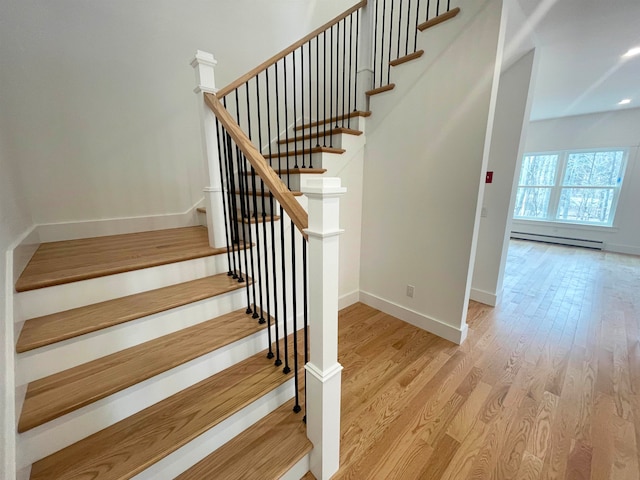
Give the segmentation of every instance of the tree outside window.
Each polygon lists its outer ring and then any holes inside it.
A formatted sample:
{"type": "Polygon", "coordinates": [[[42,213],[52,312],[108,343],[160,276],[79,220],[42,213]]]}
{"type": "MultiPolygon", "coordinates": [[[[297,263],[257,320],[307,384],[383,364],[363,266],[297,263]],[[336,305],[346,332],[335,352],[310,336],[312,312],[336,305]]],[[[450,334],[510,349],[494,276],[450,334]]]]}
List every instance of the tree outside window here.
{"type": "Polygon", "coordinates": [[[614,216],[623,177],[627,152],[623,149],[609,151],[568,151],[555,153],[525,154],[520,172],[514,212],[514,217],[520,219],[530,219],[611,226],[614,216]]]}

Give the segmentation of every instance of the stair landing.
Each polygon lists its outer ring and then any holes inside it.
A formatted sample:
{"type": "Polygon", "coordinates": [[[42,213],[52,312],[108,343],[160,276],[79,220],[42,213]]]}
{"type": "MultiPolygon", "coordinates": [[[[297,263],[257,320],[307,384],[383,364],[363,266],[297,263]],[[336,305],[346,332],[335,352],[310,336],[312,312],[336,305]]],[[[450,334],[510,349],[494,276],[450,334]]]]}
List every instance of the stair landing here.
{"type": "Polygon", "coordinates": [[[227,250],[222,248],[214,249],[209,246],[207,228],[200,226],[189,227],[92,238],[45,243],[40,246],[16,283],[16,290],[20,292],[58,285],[93,278],[219,254],[227,250]]]}

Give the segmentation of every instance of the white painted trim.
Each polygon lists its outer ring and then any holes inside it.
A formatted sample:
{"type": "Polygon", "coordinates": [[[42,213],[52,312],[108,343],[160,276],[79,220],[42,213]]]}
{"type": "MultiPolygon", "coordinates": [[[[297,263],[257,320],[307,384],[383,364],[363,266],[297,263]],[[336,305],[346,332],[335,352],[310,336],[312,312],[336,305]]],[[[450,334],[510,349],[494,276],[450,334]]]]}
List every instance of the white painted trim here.
{"type": "Polygon", "coordinates": [[[306,475],[306,474],[310,469],[310,465],[309,454],[306,454],[287,472],[281,476],[279,480],[299,480],[306,475]]]}
{"type": "Polygon", "coordinates": [[[490,306],[495,307],[497,303],[497,295],[480,289],[475,288],[471,288],[470,295],[470,299],[490,306]]]}
{"type": "Polygon", "coordinates": [[[3,478],[7,480],[14,480],[16,472],[16,441],[15,437],[16,417],[15,377],[14,373],[15,357],[14,324],[11,320],[13,316],[13,248],[4,252],[6,261],[5,280],[5,311],[1,329],[3,342],[3,356],[2,361],[3,375],[5,379],[4,390],[4,396],[1,400],[0,415],[2,415],[2,427],[0,447],[3,451],[4,464],[2,466],[3,478]]]}
{"type": "Polygon", "coordinates": [[[265,395],[182,447],[153,465],[133,478],[135,480],[171,480],[201,460],[264,417],[293,397],[294,393],[294,380],[290,379],[282,385],[265,395]]]}
{"type": "Polygon", "coordinates": [[[44,224],[35,225],[35,231],[39,236],[42,243],[47,242],[104,236],[185,227],[198,225],[198,221],[196,208],[200,206],[202,199],[185,211],[178,213],[104,219],[44,224]]]}
{"type": "Polygon", "coordinates": [[[468,331],[468,327],[466,323],[460,329],[424,315],[372,294],[364,291],[360,291],[360,301],[365,304],[404,321],[459,345],[463,343],[466,338],[468,331]]]}
{"type": "Polygon", "coordinates": [[[640,247],[628,245],[614,244],[605,242],[604,246],[604,250],[610,252],[626,254],[640,256],[640,247]]]}
{"type": "Polygon", "coordinates": [[[355,290],[351,292],[343,295],[339,297],[338,302],[338,309],[341,310],[356,303],[360,300],[360,290],[355,290]]]}

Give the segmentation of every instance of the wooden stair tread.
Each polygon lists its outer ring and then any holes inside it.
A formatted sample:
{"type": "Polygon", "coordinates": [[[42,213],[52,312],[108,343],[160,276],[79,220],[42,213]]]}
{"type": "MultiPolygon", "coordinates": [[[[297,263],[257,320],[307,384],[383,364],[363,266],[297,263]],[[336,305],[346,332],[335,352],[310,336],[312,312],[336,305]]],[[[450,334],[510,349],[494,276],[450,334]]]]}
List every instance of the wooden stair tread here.
{"type": "MultiPolygon", "coordinates": [[[[290,143],[307,140],[324,136],[324,131],[314,132],[305,135],[301,137],[279,140],[278,143],[283,144],[290,143]]],[[[356,136],[360,136],[363,132],[358,130],[352,129],[345,127],[334,127],[326,134],[331,135],[344,134],[356,136]]]]}
{"type": "Polygon", "coordinates": [[[19,292],[57,285],[182,261],[219,254],[226,252],[224,248],[214,249],[209,246],[207,228],[199,226],[190,227],[56,242],[41,244],[17,282],[15,288],[19,292]]]}
{"type": "Polygon", "coordinates": [[[390,66],[397,66],[415,59],[419,58],[424,54],[424,50],[419,50],[417,51],[412,53],[396,59],[389,62],[390,66]]]}
{"type": "MultiPolygon", "coordinates": [[[[326,172],[326,169],[318,168],[293,168],[289,169],[273,169],[278,175],[289,174],[322,174],[326,172]]],[[[252,172],[246,172],[245,175],[252,175],[252,172]]]]}
{"type": "Polygon", "coordinates": [[[308,473],[300,480],[316,480],[316,477],[310,472],[306,472],[308,473]]]}
{"type": "Polygon", "coordinates": [[[319,146],[321,147],[314,147],[310,149],[288,149],[287,151],[265,155],[265,159],[286,157],[298,155],[307,155],[317,153],[322,153],[343,154],[347,150],[339,148],[329,147],[319,146]]]}
{"type": "MultiPolygon", "coordinates": [[[[261,196],[269,197],[273,196],[271,192],[267,191],[256,191],[255,193],[257,197],[258,196],[263,197],[261,196]]],[[[291,191],[292,196],[303,196],[302,192],[298,191],[291,191]]],[[[253,192],[254,191],[247,191],[246,190],[245,195],[252,196],[253,192]]],[[[239,191],[241,190],[236,190],[234,194],[239,195],[243,194],[239,191]]]]}
{"type": "Polygon", "coordinates": [[[132,477],[176,450],[291,378],[292,374],[283,374],[281,369],[268,360],[264,351],[241,362],[224,371],[180,392],[33,464],[31,472],[31,480],[67,480],[85,478],[96,480],[119,480],[132,477]]]}
{"type": "Polygon", "coordinates": [[[245,283],[239,283],[225,273],[127,296],[27,320],[24,325],[17,342],[16,351],[20,353],[140,318],[238,289],[243,287],[245,283]]]}
{"type": "Polygon", "coordinates": [[[257,220],[252,212],[249,213],[249,218],[243,217],[240,211],[238,211],[238,218],[242,218],[242,222],[245,224],[251,224],[267,222],[276,221],[280,220],[281,217],[277,215],[267,215],[263,216],[260,212],[258,215],[258,219],[257,220]]]}
{"type": "Polygon", "coordinates": [[[38,380],[29,384],[18,426],[18,432],[24,432],[129,387],[261,330],[265,328],[245,313],[242,309],[135,346],[38,380]]]}
{"type": "Polygon", "coordinates": [[[202,213],[206,213],[206,207],[199,207],[195,210],[197,210],[197,212],[202,213]]]}
{"type": "Polygon", "coordinates": [[[390,83],[390,84],[379,87],[365,92],[366,96],[371,96],[379,94],[388,91],[392,90],[396,87],[394,83],[390,83]]]}
{"type": "Polygon", "coordinates": [[[421,23],[418,27],[419,30],[422,31],[446,21],[456,16],[460,13],[460,7],[455,7],[449,11],[439,15],[425,22],[421,23]]]}
{"type": "Polygon", "coordinates": [[[232,480],[258,480],[279,478],[298,462],[303,456],[310,452],[313,446],[307,437],[302,415],[293,413],[294,400],[290,400],[176,478],[176,480],[201,480],[206,478],[232,480]]]}
{"type": "Polygon", "coordinates": [[[361,117],[369,117],[372,113],[369,111],[355,111],[350,113],[336,116],[327,119],[319,120],[306,124],[296,126],[294,130],[301,130],[332,122],[350,118],[361,117]]]}

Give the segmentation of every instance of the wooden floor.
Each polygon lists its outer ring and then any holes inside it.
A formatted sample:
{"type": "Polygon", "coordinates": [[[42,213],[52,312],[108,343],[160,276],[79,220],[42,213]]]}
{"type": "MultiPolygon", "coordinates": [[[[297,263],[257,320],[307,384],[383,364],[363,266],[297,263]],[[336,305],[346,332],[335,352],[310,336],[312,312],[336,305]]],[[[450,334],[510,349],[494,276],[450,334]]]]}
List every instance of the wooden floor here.
{"type": "Polygon", "coordinates": [[[343,380],[341,467],[333,479],[430,479],[464,480],[551,479],[636,480],[640,478],[640,258],[522,241],[511,241],[503,299],[495,309],[472,302],[469,309],[469,337],[461,348],[359,303],[340,313],[340,362],[344,365],[343,380]]]}

